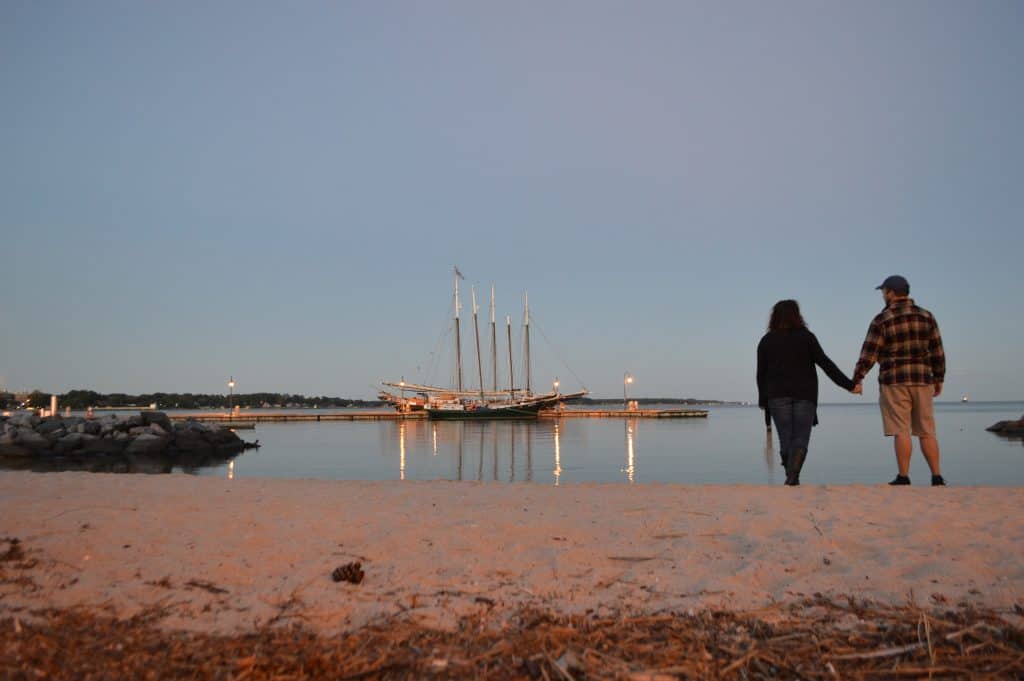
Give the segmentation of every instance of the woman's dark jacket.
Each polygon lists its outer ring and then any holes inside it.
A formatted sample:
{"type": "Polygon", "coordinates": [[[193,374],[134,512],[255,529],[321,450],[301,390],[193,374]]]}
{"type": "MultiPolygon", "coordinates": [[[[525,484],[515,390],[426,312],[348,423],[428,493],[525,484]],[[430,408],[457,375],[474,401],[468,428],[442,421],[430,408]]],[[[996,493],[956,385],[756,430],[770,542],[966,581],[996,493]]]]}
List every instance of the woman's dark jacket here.
{"type": "Polygon", "coordinates": [[[818,383],[815,365],[820,366],[835,384],[850,391],[855,385],[824,353],[815,335],[805,328],[798,328],[779,331],[770,331],[760,341],[757,351],[757,381],[759,393],[759,406],[767,408],[769,399],[786,397],[818,403],[818,383]]]}

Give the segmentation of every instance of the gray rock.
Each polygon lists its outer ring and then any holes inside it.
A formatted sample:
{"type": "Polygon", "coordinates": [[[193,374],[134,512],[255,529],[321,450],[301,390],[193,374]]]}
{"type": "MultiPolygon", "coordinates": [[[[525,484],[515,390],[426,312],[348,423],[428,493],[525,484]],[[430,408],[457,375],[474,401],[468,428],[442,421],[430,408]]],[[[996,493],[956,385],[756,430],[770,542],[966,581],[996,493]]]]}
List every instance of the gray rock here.
{"type": "Polygon", "coordinates": [[[189,430],[197,432],[207,432],[211,430],[211,427],[207,424],[193,419],[189,419],[189,420],[185,422],[185,427],[189,430]]]}
{"type": "Polygon", "coordinates": [[[19,446],[24,447],[37,452],[45,451],[51,449],[51,443],[47,438],[32,430],[25,428],[19,428],[16,444],[19,446]]]}
{"type": "Polygon", "coordinates": [[[60,438],[67,434],[67,430],[63,428],[58,428],[60,429],[53,430],[46,433],[42,434],[51,444],[55,444],[60,438]]]}
{"type": "Polygon", "coordinates": [[[147,434],[153,434],[149,427],[145,426],[137,426],[131,427],[128,431],[129,435],[136,436],[147,434]]]}
{"type": "Polygon", "coordinates": [[[203,438],[201,433],[191,430],[184,430],[186,431],[176,433],[174,439],[174,445],[179,451],[186,452],[191,452],[207,450],[212,446],[203,438]]]}
{"type": "Polygon", "coordinates": [[[241,449],[244,445],[243,441],[232,431],[226,428],[216,428],[204,434],[204,439],[216,448],[223,449],[232,449],[236,448],[241,449]]]}
{"type": "Polygon", "coordinates": [[[129,428],[141,426],[145,425],[143,418],[140,413],[140,415],[134,415],[124,420],[123,422],[126,423],[129,428]]]}
{"type": "Polygon", "coordinates": [[[152,434],[160,436],[167,435],[169,432],[156,423],[151,423],[148,427],[152,434]]]}
{"type": "Polygon", "coordinates": [[[36,453],[32,450],[20,446],[16,445],[4,446],[0,446],[0,457],[13,458],[28,458],[35,457],[36,453]]]}
{"type": "Polygon", "coordinates": [[[113,455],[120,454],[124,451],[128,444],[127,438],[119,440],[111,438],[99,438],[85,442],[81,451],[82,454],[99,455],[113,455]]]}
{"type": "Polygon", "coordinates": [[[165,436],[159,436],[147,433],[138,436],[133,440],[129,444],[125,451],[126,454],[156,454],[165,450],[170,442],[170,438],[165,436]]]}
{"type": "Polygon", "coordinates": [[[83,435],[78,433],[68,433],[59,439],[54,447],[54,451],[59,454],[64,454],[69,453],[82,446],[83,442],[83,435]]]}
{"type": "Polygon", "coordinates": [[[97,436],[101,434],[103,430],[103,426],[100,422],[94,421],[87,421],[82,424],[83,432],[90,435],[97,436]]]}
{"type": "Polygon", "coordinates": [[[986,430],[1000,434],[1007,435],[1020,435],[1024,434],[1024,416],[1022,419],[1017,421],[1000,421],[987,428],[986,430]]]}
{"type": "Polygon", "coordinates": [[[145,411],[140,414],[145,425],[159,425],[164,432],[170,432],[172,429],[171,419],[163,412],[155,411],[145,411]]]}
{"type": "Polygon", "coordinates": [[[66,432],[65,425],[61,417],[57,416],[58,417],[47,418],[35,428],[36,432],[42,435],[47,435],[62,430],[66,432]]]}
{"type": "Polygon", "coordinates": [[[34,451],[18,443],[17,438],[18,428],[0,435],[0,457],[27,457],[35,455],[34,451]]]}
{"type": "Polygon", "coordinates": [[[35,426],[40,424],[41,420],[39,416],[33,412],[23,411],[13,413],[9,420],[15,425],[22,427],[34,428],[35,426]]]}

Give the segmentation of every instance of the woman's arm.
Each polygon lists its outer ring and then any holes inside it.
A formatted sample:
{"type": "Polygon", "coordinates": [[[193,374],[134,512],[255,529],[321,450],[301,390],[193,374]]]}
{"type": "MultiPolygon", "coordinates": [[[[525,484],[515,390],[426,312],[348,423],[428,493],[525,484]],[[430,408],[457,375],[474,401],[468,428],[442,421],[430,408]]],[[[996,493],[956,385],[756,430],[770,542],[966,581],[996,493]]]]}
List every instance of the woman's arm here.
{"type": "Polygon", "coordinates": [[[764,339],[762,338],[757,348],[757,358],[756,379],[758,391],[758,402],[760,407],[765,408],[767,405],[764,397],[765,363],[764,339]]]}
{"type": "Polygon", "coordinates": [[[854,390],[854,382],[844,374],[824,352],[814,334],[810,332],[812,354],[814,359],[815,364],[821,367],[832,381],[837,385],[848,391],[854,390]]]}

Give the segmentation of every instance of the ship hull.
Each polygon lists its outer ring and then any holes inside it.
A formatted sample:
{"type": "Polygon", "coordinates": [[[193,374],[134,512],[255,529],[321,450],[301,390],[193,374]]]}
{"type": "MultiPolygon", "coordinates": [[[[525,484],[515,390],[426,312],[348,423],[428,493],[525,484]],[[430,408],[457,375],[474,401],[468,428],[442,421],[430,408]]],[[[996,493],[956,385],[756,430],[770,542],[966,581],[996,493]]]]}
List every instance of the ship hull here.
{"type": "Polygon", "coordinates": [[[487,419],[491,420],[500,419],[536,419],[541,408],[541,404],[533,405],[514,406],[493,408],[489,407],[482,407],[474,409],[455,410],[449,409],[435,409],[427,408],[428,418],[436,420],[474,420],[487,419]]]}

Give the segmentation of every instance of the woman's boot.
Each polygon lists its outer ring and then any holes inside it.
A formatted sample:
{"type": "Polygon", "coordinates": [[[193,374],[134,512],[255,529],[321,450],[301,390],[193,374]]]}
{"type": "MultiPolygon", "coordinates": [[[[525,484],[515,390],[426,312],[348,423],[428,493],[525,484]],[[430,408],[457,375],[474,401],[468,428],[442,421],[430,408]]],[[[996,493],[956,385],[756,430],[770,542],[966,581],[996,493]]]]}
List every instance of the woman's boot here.
{"type": "Polygon", "coordinates": [[[799,485],[799,476],[807,454],[807,450],[803,448],[796,448],[791,451],[788,458],[786,468],[787,478],[785,484],[791,486],[799,485]]]}

